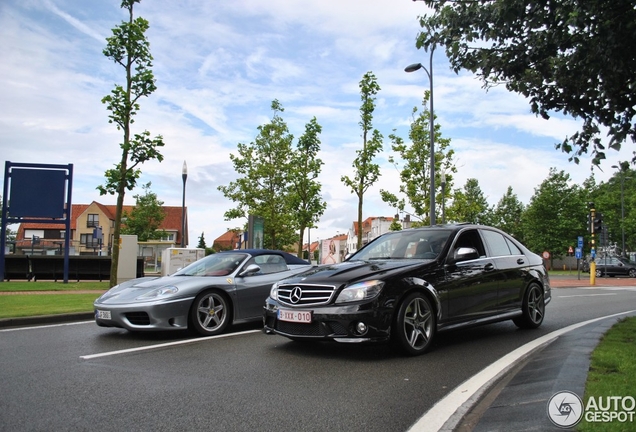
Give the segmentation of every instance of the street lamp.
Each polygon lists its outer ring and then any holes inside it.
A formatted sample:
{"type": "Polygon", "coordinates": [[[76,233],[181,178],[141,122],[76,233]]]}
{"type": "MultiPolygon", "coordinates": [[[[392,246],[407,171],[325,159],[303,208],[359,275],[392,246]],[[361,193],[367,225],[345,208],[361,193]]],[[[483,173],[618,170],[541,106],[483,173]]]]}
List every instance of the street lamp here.
{"type": "Polygon", "coordinates": [[[442,200],[442,224],[446,224],[445,215],[445,198],[446,178],[445,173],[446,172],[442,171],[441,176],[442,200]]]}
{"type": "Polygon", "coordinates": [[[621,255],[625,257],[625,243],[624,220],[624,174],[623,170],[622,165],[620,166],[616,165],[612,165],[612,168],[619,169],[621,180],[621,228],[622,238],[621,255]]]}
{"type": "Polygon", "coordinates": [[[185,195],[187,175],[187,167],[185,159],[184,161],[182,171],[183,188],[182,201],[182,224],[181,243],[180,245],[183,249],[185,246],[186,223],[185,212],[185,195]]]}
{"type": "Polygon", "coordinates": [[[436,45],[432,45],[430,53],[430,64],[428,69],[420,63],[411,64],[404,69],[407,72],[413,72],[423,68],[429,78],[430,84],[430,162],[430,224],[431,226],[436,224],[435,211],[435,166],[434,143],[434,121],[433,98],[433,53],[436,45]]]}

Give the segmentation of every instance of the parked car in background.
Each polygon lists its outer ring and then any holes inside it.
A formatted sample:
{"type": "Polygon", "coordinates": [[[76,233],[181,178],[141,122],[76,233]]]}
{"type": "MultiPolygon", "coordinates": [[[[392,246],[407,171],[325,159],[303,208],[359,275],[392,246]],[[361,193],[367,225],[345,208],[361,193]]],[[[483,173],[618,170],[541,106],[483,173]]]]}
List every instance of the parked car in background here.
{"type": "Polygon", "coordinates": [[[94,302],[95,318],[97,325],[105,327],[119,327],[132,331],[173,330],[189,329],[201,335],[215,335],[221,333],[232,323],[262,319],[262,306],[274,282],[293,275],[311,267],[309,263],[285,252],[275,250],[253,249],[228,251],[213,254],[194,262],[170,276],[164,277],[147,277],[130,280],[114,287],[105,293],[94,302]]]}
{"type": "MultiPolygon", "coordinates": [[[[596,271],[595,273],[597,277],[608,276],[612,277],[617,276],[623,276],[636,277],[636,263],[630,261],[625,258],[619,257],[606,257],[598,258],[595,259],[596,267],[596,271]]],[[[582,271],[588,273],[590,272],[590,264],[586,261],[582,267],[582,271]]]]}
{"type": "Polygon", "coordinates": [[[506,233],[487,226],[465,224],[443,225],[392,232],[380,236],[339,264],[317,266],[276,283],[265,303],[263,331],[300,341],[333,341],[347,343],[393,341],[409,355],[420,355],[429,349],[437,331],[512,319],[520,328],[537,328],[543,323],[546,305],[552,300],[549,278],[542,259],[506,233]]]}

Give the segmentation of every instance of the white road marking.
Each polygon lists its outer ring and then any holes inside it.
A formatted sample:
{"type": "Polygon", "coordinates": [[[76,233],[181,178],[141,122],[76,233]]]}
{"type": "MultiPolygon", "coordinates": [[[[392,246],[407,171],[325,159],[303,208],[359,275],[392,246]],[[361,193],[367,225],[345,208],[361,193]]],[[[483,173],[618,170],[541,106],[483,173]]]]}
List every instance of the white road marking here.
{"type": "Polygon", "coordinates": [[[209,340],[242,335],[260,332],[262,330],[251,330],[242,332],[225,334],[207,337],[191,339],[173,342],[160,344],[114,351],[95,354],[80,356],[80,359],[87,360],[102,357],[112,356],[134,352],[146,351],[154,349],[186,344],[200,342],[209,340]]]}
{"type": "Polygon", "coordinates": [[[73,322],[56,324],[27,327],[12,328],[6,329],[1,329],[0,332],[8,332],[17,331],[30,330],[47,328],[51,328],[65,326],[69,326],[83,324],[96,323],[92,320],[90,321],[73,322]]]}
{"type": "Polygon", "coordinates": [[[562,296],[558,296],[559,298],[563,298],[582,297],[586,297],[605,296],[614,296],[617,294],[615,293],[606,293],[604,294],[586,294],[574,295],[562,296]]]}
{"type": "Polygon", "coordinates": [[[485,391],[485,386],[514,366],[515,362],[528,355],[537,348],[552,341],[561,335],[578,328],[597,321],[628,314],[636,313],[636,309],[629,311],[606,316],[571,325],[548,334],[518,348],[485,368],[480,372],[467,380],[438,402],[418,420],[407,432],[451,431],[452,429],[443,429],[445,425],[456,412],[467,412],[469,408],[463,406],[473,395],[480,391],[485,391]]]}

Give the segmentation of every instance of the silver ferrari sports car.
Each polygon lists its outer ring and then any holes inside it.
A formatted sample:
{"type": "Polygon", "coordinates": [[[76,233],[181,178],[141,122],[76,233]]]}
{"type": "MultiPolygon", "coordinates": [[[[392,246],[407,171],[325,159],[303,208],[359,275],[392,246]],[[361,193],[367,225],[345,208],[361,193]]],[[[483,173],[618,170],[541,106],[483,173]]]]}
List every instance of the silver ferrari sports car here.
{"type": "Polygon", "coordinates": [[[167,277],[146,277],[130,280],[113,287],[94,302],[95,318],[97,325],[105,327],[118,327],[133,331],[148,331],[189,329],[199,334],[208,336],[222,333],[230,324],[262,319],[263,304],[269,293],[273,283],[312,267],[308,262],[282,251],[261,249],[248,249],[220,252],[203,258],[167,277]]]}

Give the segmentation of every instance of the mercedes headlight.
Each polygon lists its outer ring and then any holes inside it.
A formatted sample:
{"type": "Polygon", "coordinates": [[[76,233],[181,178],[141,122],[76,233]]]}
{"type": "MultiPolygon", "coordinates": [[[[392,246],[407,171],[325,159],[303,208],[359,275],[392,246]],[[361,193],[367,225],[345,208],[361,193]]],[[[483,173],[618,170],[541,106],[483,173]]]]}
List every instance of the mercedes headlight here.
{"type": "Polygon", "coordinates": [[[338,296],[335,303],[342,303],[359,301],[372,299],[378,296],[385,283],[380,280],[372,280],[355,283],[344,288],[338,296]]]}
{"type": "Polygon", "coordinates": [[[270,298],[273,300],[278,301],[278,292],[279,282],[277,282],[273,284],[271,289],[270,292],[270,298]]]}

